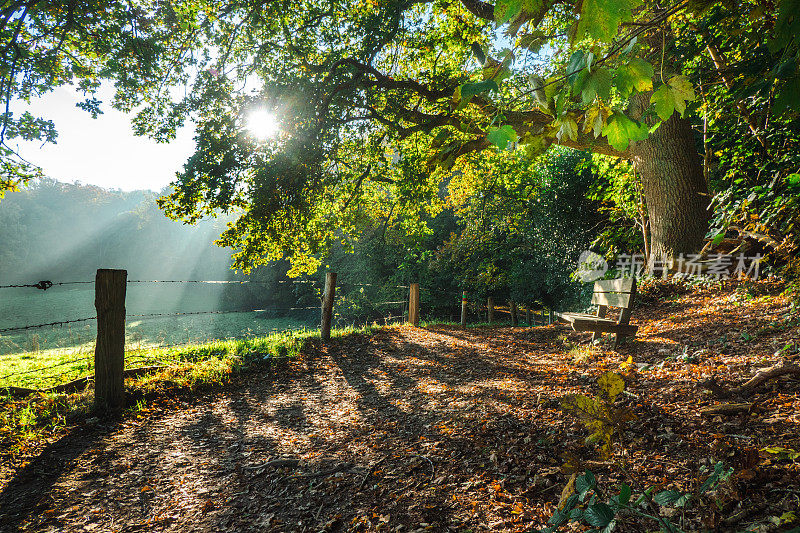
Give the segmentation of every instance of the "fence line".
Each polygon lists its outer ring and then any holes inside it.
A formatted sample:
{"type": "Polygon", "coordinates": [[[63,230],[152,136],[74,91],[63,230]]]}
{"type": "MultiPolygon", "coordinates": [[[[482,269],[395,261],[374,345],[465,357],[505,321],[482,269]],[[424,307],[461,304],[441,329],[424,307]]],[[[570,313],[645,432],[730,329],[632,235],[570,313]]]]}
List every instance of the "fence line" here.
{"type": "MultiPolygon", "coordinates": [[[[127,284],[138,284],[151,283],[155,284],[162,283],[181,283],[204,284],[246,284],[269,285],[276,282],[257,281],[251,280],[128,280],[127,284]]],[[[314,280],[282,280],[277,282],[281,284],[287,283],[308,284],[319,283],[314,280]]]]}
{"type": "Polygon", "coordinates": [[[95,281],[81,281],[59,282],[54,282],[47,280],[43,280],[33,284],[22,284],[0,285],[0,289],[15,288],[36,288],[44,291],[54,286],[61,286],[83,284],[93,284],[95,281]]]}
{"type": "Polygon", "coordinates": [[[17,331],[40,328],[50,326],[61,326],[67,324],[90,321],[97,319],[96,315],[95,317],[83,318],[68,320],[60,321],[49,323],[34,325],[22,326],[0,329],[0,333],[3,333],[13,331],[17,331]]]}
{"type": "MultiPolygon", "coordinates": [[[[35,288],[44,291],[56,285],[95,284],[95,305],[97,309],[97,316],[0,329],[3,333],[98,320],[97,344],[93,354],[82,352],[81,357],[43,367],[11,373],[0,377],[1,381],[17,376],[39,373],[38,379],[45,380],[56,379],[70,372],[83,372],[94,367],[96,403],[119,407],[123,401],[121,394],[125,368],[132,364],[140,364],[145,361],[170,364],[159,355],[148,356],[150,351],[188,345],[205,341],[188,339],[184,342],[135,348],[135,343],[126,344],[125,319],[147,319],[222,314],[317,310],[323,309],[321,336],[324,343],[330,335],[330,326],[333,304],[347,298],[335,298],[336,274],[331,272],[326,275],[325,295],[320,305],[288,307],[277,307],[241,310],[182,311],[170,313],[146,313],[124,314],[125,286],[129,284],[187,283],[194,284],[268,285],[276,283],[310,284],[319,285],[319,280],[282,280],[275,282],[244,280],[126,280],[127,274],[124,270],[99,269],[95,281],[53,282],[46,280],[31,284],[7,285],[0,288],[35,288]],[[41,375],[49,370],[82,363],[79,368],[46,376],[41,375]],[[129,358],[124,357],[126,352],[132,352],[129,358]],[[136,354],[140,350],[149,352],[136,354]]],[[[340,287],[382,287],[386,289],[410,290],[409,300],[404,299],[371,303],[373,314],[378,306],[402,305],[401,315],[389,314],[374,320],[382,320],[386,325],[389,321],[410,319],[416,326],[419,314],[419,286],[416,282],[409,285],[401,285],[343,282],[340,287]]],[[[454,295],[455,291],[431,288],[430,292],[433,308],[437,299],[434,293],[454,295]]],[[[252,334],[261,336],[282,330],[273,327],[270,331],[258,330],[252,334]]],[[[234,337],[226,339],[206,339],[206,342],[225,342],[242,337],[234,337]]],[[[179,359],[171,364],[180,364],[179,359]]]]}
{"type": "MultiPolygon", "coordinates": [[[[248,284],[269,285],[273,283],[286,284],[284,283],[303,284],[319,284],[318,280],[280,280],[276,282],[259,281],[251,280],[128,280],[127,284],[162,283],[182,283],[205,284],[248,284]]],[[[0,285],[0,289],[15,288],[34,288],[42,290],[46,290],[55,286],[62,286],[84,284],[94,284],[94,280],[80,281],[54,282],[47,280],[42,280],[36,283],[26,284],[16,284],[0,285]]],[[[366,284],[352,284],[355,285],[368,285],[366,284]]]]}

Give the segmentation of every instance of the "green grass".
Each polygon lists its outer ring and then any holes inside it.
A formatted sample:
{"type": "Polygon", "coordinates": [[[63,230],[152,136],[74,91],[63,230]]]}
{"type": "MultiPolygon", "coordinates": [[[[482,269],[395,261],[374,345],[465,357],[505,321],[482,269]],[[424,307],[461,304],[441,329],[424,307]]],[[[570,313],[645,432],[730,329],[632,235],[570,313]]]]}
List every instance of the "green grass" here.
{"type": "MultiPolygon", "coordinates": [[[[239,337],[244,340],[268,337],[274,333],[302,329],[306,323],[292,318],[260,318],[254,313],[224,315],[202,315],[194,317],[173,317],[144,321],[129,320],[126,325],[126,368],[180,361],[183,353],[198,345],[217,345],[227,337],[239,337]],[[159,348],[160,345],[183,344],[170,348],[159,348]]],[[[10,349],[0,356],[0,387],[11,386],[34,388],[48,388],[77,378],[93,371],[95,329],[87,332],[89,339],[79,340],[67,337],[61,327],[38,333],[26,332],[27,340],[21,341],[22,335],[0,337],[0,344],[7,346],[12,343],[17,347],[15,352],[10,349]]]]}
{"type": "MultiPolygon", "coordinates": [[[[319,337],[319,330],[302,329],[274,333],[264,336],[231,340],[222,340],[164,348],[144,348],[126,353],[126,360],[132,361],[139,357],[153,364],[160,364],[165,366],[146,375],[125,379],[126,391],[138,400],[128,409],[133,413],[148,410],[148,402],[160,397],[169,391],[179,390],[191,393],[205,387],[219,386],[227,382],[236,373],[268,361],[272,364],[297,357],[309,340],[319,337]]],[[[22,454],[29,453],[35,444],[51,436],[58,436],[64,428],[76,419],[87,416],[91,413],[93,392],[91,388],[73,394],[39,393],[20,398],[0,395],[0,461],[15,463],[22,454]]],[[[380,326],[373,325],[361,327],[347,327],[334,329],[331,334],[332,338],[371,333],[380,326]]]]}

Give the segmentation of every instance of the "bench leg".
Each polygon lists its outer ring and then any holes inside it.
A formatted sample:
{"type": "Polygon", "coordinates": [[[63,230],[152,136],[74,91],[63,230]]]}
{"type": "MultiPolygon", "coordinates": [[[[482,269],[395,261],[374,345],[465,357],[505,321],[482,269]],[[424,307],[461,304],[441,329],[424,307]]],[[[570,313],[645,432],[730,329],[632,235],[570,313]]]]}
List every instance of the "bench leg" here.
{"type": "MultiPolygon", "coordinates": [[[[597,316],[599,318],[605,318],[607,311],[607,306],[601,304],[598,309],[597,316]]],[[[593,333],[592,338],[593,343],[601,338],[602,332],[597,331],[593,333]]]]}
{"type": "MultiPolygon", "coordinates": [[[[617,324],[625,325],[629,324],[631,312],[630,308],[625,308],[621,310],[619,319],[617,324]]],[[[616,333],[613,348],[616,351],[622,339],[622,338],[626,336],[616,333]]]]}
{"type": "Polygon", "coordinates": [[[624,339],[625,335],[624,335],[617,333],[615,336],[613,344],[613,350],[615,351],[617,350],[619,345],[624,339]]]}

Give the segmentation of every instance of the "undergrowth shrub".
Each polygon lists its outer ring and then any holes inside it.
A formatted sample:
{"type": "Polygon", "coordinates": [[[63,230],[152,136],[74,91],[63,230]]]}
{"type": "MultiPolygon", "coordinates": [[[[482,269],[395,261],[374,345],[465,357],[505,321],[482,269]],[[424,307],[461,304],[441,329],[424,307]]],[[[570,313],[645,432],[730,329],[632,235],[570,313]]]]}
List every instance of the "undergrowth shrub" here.
{"type": "Polygon", "coordinates": [[[694,287],[688,279],[681,277],[670,277],[666,279],[649,276],[644,276],[638,281],[637,288],[637,299],[641,302],[652,303],[672,297],[681,296],[693,292],[694,287]]]}
{"type": "Polygon", "coordinates": [[[640,523],[644,521],[656,524],[662,532],[673,533],[683,532],[683,512],[691,507],[695,507],[699,512],[708,507],[702,498],[714,492],[721,483],[726,482],[733,473],[733,469],[725,466],[723,462],[718,462],[711,473],[697,490],[690,492],[671,489],[656,492],[656,487],[641,488],[629,474],[624,473],[622,483],[608,489],[601,488],[593,473],[588,470],[580,476],[573,474],[562,493],[558,508],[548,521],[549,527],[539,531],[543,533],[551,533],[570,523],[580,524],[591,527],[591,531],[611,532],[615,530],[626,531],[625,523],[640,523]]]}
{"type": "Polygon", "coordinates": [[[800,257],[795,257],[789,261],[783,271],[783,275],[786,285],[786,294],[791,300],[793,312],[800,310],[800,257]]]}

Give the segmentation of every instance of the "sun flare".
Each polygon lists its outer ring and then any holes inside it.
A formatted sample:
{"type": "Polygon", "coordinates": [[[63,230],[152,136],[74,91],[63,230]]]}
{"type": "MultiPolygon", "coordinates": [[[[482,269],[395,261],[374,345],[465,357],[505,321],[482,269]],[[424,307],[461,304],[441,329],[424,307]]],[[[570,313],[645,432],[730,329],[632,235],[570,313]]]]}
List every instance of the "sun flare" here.
{"type": "Polygon", "coordinates": [[[279,123],[274,114],[262,109],[251,111],[247,118],[247,127],[251,134],[260,140],[267,140],[277,135],[279,131],[279,123]]]}

